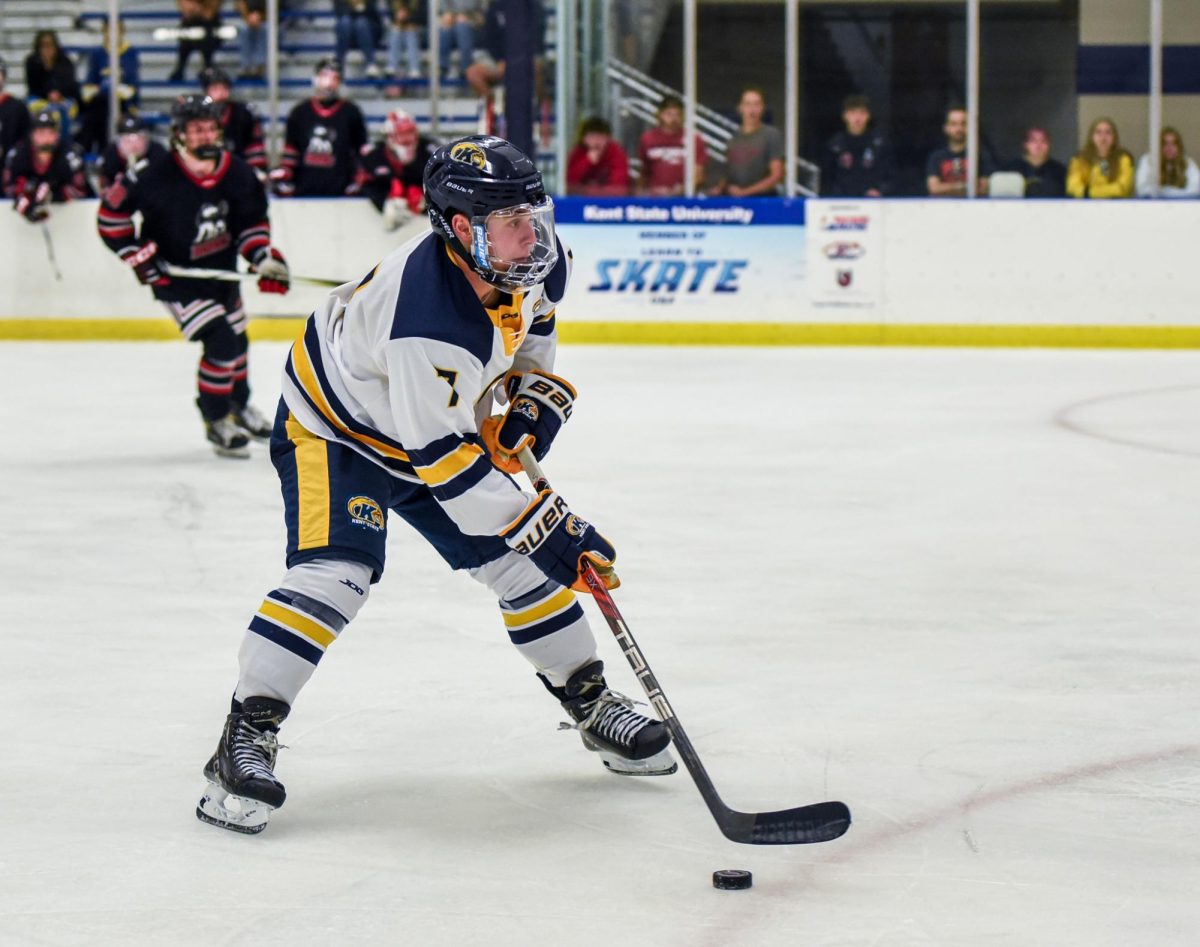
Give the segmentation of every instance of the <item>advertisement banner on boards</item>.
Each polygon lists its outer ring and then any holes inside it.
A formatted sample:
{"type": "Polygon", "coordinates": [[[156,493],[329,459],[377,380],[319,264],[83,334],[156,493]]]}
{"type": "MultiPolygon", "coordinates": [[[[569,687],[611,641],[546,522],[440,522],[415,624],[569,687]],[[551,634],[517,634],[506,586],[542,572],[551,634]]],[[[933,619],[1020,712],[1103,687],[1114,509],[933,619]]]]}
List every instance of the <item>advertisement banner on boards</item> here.
{"type": "Polygon", "coordinates": [[[875,201],[812,200],[808,202],[807,248],[810,262],[807,287],[809,300],[816,308],[870,309],[881,305],[883,285],[883,204],[875,201]]]}
{"type": "Polygon", "coordinates": [[[574,255],[573,274],[566,301],[574,311],[592,318],[639,321],[783,322],[802,321],[809,312],[804,289],[807,251],[804,237],[805,201],[778,199],[726,199],[556,198],[556,227],[574,255]]]}

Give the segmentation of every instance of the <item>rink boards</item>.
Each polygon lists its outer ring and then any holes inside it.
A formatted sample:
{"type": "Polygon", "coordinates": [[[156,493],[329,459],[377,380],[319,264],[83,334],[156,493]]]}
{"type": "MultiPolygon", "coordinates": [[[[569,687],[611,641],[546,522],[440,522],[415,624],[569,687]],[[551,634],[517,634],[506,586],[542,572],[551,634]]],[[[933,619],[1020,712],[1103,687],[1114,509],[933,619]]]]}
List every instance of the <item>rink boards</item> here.
{"type": "MultiPolygon", "coordinates": [[[[565,342],[631,344],[860,344],[1118,347],[1200,347],[1200,276],[1189,236],[1200,222],[1200,202],[1095,201],[809,200],[674,200],[559,198],[558,229],[575,257],[571,288],[561,310],[560,333],[565,342]]],[[[0,215],[0,339],[173,339],[175,327],[95,234],[95,200],[54,207],[49,223],[32,226],[16,214],[0,215]]],[[[365,200],[291,200],[270,206],[275,240],[298,275],[355,282],[398,243],[427,228],[419,218],[397,233],[384,233],[376,210],[365,200]]],[[[289,339],[328,290],[298,284],[286,298],[262,296],[247,279],[244,294],[256,339],[289,339]]]]}

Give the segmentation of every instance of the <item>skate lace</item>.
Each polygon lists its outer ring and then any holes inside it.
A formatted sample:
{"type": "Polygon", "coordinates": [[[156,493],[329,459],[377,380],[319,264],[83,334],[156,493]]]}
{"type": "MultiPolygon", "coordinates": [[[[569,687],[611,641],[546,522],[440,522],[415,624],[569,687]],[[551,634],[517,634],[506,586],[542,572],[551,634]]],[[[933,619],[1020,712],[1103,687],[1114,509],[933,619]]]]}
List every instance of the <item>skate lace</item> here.
{"type": "Polygon", "coordinates": [[[649,719],[633,710],[634,705],[640,703],[624,695],[606,689],[592,705],[586,717],[577,723],[560,722],[559,729],[588,730],[623,746],[632,746],[637,733],[649,723],[649,719]]]}
{"type": "Polygon", "coordinates": [[[247,775],[274,780],[273,768],[279,749],[287,747],[278,742],[276,735],[273,731],[259,731],[245,721],[238,723],[234,737],[233,760],[236,767],[247,775]]]}

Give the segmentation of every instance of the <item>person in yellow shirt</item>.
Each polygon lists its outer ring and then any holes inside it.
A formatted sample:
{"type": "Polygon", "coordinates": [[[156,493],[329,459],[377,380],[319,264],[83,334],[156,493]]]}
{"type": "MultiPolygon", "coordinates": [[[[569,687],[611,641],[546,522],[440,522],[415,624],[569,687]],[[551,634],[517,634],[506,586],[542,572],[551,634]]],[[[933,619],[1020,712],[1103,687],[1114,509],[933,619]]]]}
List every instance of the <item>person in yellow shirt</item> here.
{"type": "Polygon", "coordinates": [[[1133,158],[1120,146],[1117,128],[1110,118],[1099,118],[1092,123],[1084,147],[1071,159],[1067,179],[1067,193],[1074,198],[1129,198],[1133,196],[1135,179],[1133,158]]]}

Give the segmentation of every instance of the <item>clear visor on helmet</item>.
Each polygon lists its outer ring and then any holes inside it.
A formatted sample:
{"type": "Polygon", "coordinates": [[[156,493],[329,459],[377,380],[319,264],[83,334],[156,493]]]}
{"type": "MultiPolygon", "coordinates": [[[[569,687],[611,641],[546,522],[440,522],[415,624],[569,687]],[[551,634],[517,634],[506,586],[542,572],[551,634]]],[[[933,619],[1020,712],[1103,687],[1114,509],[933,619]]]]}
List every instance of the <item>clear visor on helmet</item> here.
{"type": "Polygon", "coordinates": [[[472,218],[473,243],[471,251],[476,264],[485,272],[494,274],[488,281],[505,292],[520,292],[543,282],[557,263],[558,257],[554,226],[553,202],[547,197],[537,204],[520,204],[472,218]]]}

